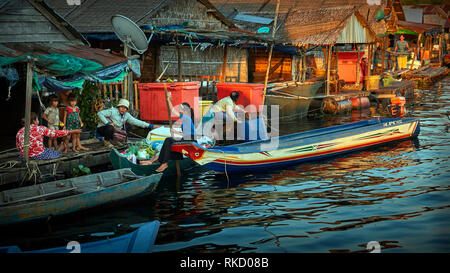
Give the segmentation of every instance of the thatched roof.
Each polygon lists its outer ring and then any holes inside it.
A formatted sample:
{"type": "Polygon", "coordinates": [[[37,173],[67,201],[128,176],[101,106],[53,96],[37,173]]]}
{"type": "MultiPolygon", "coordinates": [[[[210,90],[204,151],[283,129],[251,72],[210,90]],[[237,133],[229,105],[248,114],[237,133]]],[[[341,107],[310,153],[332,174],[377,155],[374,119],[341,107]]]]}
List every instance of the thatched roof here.
{"type": "MultiPolygon", "coordinates": [[[[366,0],[321,0],[317,1],[305,0],[281,0],[279,10],[277,32],[277,40],[286,42],[321,43],[328,44],[333,42],[344,27],[353,14],[358,17],[358,21],[365,27],[377,34],[385,33],[386,29],[383,19],[378,22],[375,17],[376,13],[386,5],[387,0],[380,0],[380,5],[368,5],[366,0]],[[300,35],[304,35],[303,39],[300,35]]],[[[235,19],[236,15],[249,15],[262,17],[270,19],[274,18],[277,0],[210,0],[229,20],[242,29],[254,32],[263,25],[235,19]]]]}
{"type": "Polygon", "coordinates": [[[368,24],[357,10],[359,8],[352,6],[340,7],[324,8],[312,10],[300,10],[292,12],[287,18],[284,29],[285,29],[287,38],[294,44],[324,45],[328,45],[336,43],[367,42],[372,42],[375,38],[375,33],[370,28],[368,24]],[[360,29],[351,26],[351,33],[342,33],[349,23],[361,25],[360,29]]]}
{"type": "Polygon", "coordinates": [[[234,27],[234,25],[227,19],[207,0],[135,0],[131,1],[121,0],[82,0],[80,6],[68,6],[65,0],[44,0],[62,16],[72,24],[82,33],[112,33],[111,17],[116,14],[120,14],[129,18],[141,26],[146,25],[170,25],[181,24],[186,21],[194,25],[199,22],[212,28],[219,26],[222,28],[234,27]],[[157,16],[161,13],[170,9],[175,10],[169,15],[157,16]],[[206,15],[210,22],[204,18],[206,15]],[[184,8],[184,10],[178,10],[176,9],[184,8]]]}

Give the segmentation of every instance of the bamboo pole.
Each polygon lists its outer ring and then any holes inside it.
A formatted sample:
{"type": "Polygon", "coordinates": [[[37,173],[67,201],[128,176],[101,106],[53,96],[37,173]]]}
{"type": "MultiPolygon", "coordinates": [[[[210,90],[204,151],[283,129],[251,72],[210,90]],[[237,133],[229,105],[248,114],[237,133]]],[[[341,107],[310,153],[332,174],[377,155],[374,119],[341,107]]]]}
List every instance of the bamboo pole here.
{"type": "Polygon", "coordinates": [[[368,46],[368,54],[367,71],[367,77],[370,77],[371,75],[371,71],[372,57],[373,45],[371,42],[368,46]]]}
{"type": "Polygon", "coordinates": [[[134,95],[135,105],[135,109],[139,109],[138,98],[138,81],[133,81],[134,89],[133,87],[134,91],[134,95]]]}
{"type": "Polygon", "coordinates": [[[302,80],[300,81],[305,82],[306,80],[306,51],[304,47],[302,47],[302,80]]]}
{"type": "Polygon", "coordinates": [[[356,75],[356,83],[359,87],[360,81],[360,59],[359,57],[360,53],[359,48],[359,44],[356,45],[357,49],[357,58],[356,75]]]}
{"type": "Polygon", "coordinates": [[[442,36],[443,35],[439,34],[439,49],[438,60],[440,64],[441,66],[442,64],[442,59],[441,61],[442,55],[442,36]]]}
{"type": "Polygon", "coordinates": [[[382,52],[382,67],[381,65],[382,71],[380,72],[384,73],[385,66],[385,62],[386,46],[386,37],[387,37],[386,35],[383,39],[382,52]]]}
{"type": "Polygon", "coordinates": [[[32,64],[30,59],[28,59],[27,62],[26,86],[25,107],[25,120],[24,141],[24,158],[27,164],[29,161],[29,149],[30,121],[31,107],[32,97],[32,87],[33,71],[32,64]]]}
{"type": "Polygon", "coordinates": [[[338,64],[339,66],[338,59],[338,47],[339,46],[335,45],[335,61],[336,61],[335,63],[336,75],[339,75],[337,74],[338,72],[338,64]]]}
{"type": "MultiPolygon", "coordinates": [[[[128,75],[129,77],[130,72],[128,72],[126,77],[124,78],[124,82],[122,90],[122,98],[125,98],[129,100],[128,93],[128,84],[129,80],[128,75]]],[[[124,43],[124,54],[127,61],[128,59],[129,52],[129,48],[127,44],[128,43],[124,43]]]]}
{"type": "Polygon", "coordinates": [[[327,54],[327,70],[326,87],[326,95],[329,96],[330,92],[330,80],[331,62],[331,55],[332,45],[328,45],[327,54]]]}
{"type": "Polygon", "coordinates": [[[227,61],[228,48],[228,44],[225,44],[224,49],[224,53],[223,58],[222,65],[221,69],[220,82],[225,82],[226,71],[227,61]]]}
{"type": "Polygon", "coordinates": [[[177,43],[176,47],[177,51],[177,56],[178,72],[178,82],[181,82],[182,80],[182,67],[181,63],[182,65],[181,56],[181,46],[177,43]]]}
{"type": "MultiPolygon", "coordinates": [[[[263,97],[263,102],[262,104],[264,105],[267,88],[268,79],[271,65],[272,54],[274,45],[274,42],[272,41],[269,54],[268,60],[268,64],[266,72],[265,80],[264,84],[263,97]]],[[[275,35],[276,28],[277,24],[278,14],[279,12],[280,0],[277,0],[276,10],[275,11],[274,22],[272,32],[272,39],[274,39],[275,35]]]]}
{"type": "MultiPolygon", "coordinates": [[[[168,100],[168,92],[167,87],[165,82],[164,85],[164,89],[166,101],[166,103],[168,114],[169,124],[171,136],[173,137],[172,130],[172,125],[173,127],[172,121],[170,108],[168,100]]],[[[177,177],[178,178],[180,178],[181,174],[181,172],[179,164],[179,160],[175,160],[176,165],[177,177]]]]}
{"type": "Polygon", "coordinates": [[[417,45],[413,53],[412,61],[410,67],[410,69],[413,69],[414,64],[416,56],[417,53],[416,53],[420,46],[420,42],[421,36],[422,34],[420,33],[418,37],[417,44],[417,45]]]}

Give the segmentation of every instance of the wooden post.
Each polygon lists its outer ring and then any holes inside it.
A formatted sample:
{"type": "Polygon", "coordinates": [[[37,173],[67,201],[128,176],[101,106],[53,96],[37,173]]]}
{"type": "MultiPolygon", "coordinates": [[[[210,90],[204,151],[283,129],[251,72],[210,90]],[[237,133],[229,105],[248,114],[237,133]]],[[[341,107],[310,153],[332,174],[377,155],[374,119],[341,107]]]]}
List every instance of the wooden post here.
{"type": "Polygon", "coordinates": [[[367,67],[368,65],[367,70],[367,77],[370,77],[371,75],[371,67],[373,56],[373,45],[372,43],[368,45],[368,58],[367,67]]]}
{"type": "Polygon", "coordinates": [[[442,52],[441,54],[442,50],[441,51],[442,47],[442,36],[443,35],[439,34],[439,49],[438,60],[441,66],[442,64],[442,59],[441,61],[442,56],[442,52]]]}
{"type": "Polygon", "coordinates": [[[360,81],[360,62],[359,57],[360,53],[359,48],[359,44],[356,45],[357,49],[357,59],[356,76],[356,83],[359,87],[360,81]]]}
{"type": "Polygon", "coordinates": [[[304,47],[302,47],[302,80],[300,81],[305,82],[306,80],[306,51],[304,47]]]}
{"type": "Polygon", "coordinates": [[[386,46],[386,37],[387,37],[386,35],[383,39],[382,52],[382,67],[381,65],[382,71],[380,72],[384,73],[385,66],[385,62],[386,46]]]}
{"type": "Polygon", "coordinates": [[[414,64],[417,52],[419,50],[420,46],[420,42],[421,36],[423,34],[419,34],[416,47],[413,53],[412,61],[410,67],[410,69],[413,69],[414,64]]]}
{"type": "Polygon", "coordinates": [[[133,81],[134,91],[135,108],[135,109],[139,109],[138,98],[138,82],[133,81]]]}
{"type": "Polygon", "coordinates": [[[337,74],[338,72],[338,64],[339,66],[338,59],[338,47],[339,46],[335,45],[335,61],[336,61],[335,63],[336,75],[339,75],[337,74]]]}
{"type": "Polygon", "coordinates": [[[24,141],[24,157],[27,164],[29,161],[29,149],[30,121],[31,107],[32,99],[32,87],[33,73],[32,64],[30,59],[28,59],[27,62],[26,86],[25,107],[25,120],[24,141]]]}
{"type": "Polygon", "coordinates": [[[182,68],[181,51],[181,46],[177,43],[176,47],[177,51],[177,55],[178,69],[178,82],[181,82],[182,80],[182,68]]]}
{"type": "MultiPolygon", "coordinates": [[[[423,63],[423,56],[425,52],[424,52],[425,50],[423,49],[422,51],[421,43],[419,39],[418,44],[418,45],[420,56],[420,64],[422,67],[423,63]]],[[[425,45],[424,43],[424,47],[425,49],[425,45]]],[[[426,38],[425,39],[426,41],[426,38]]],[[[424,42],[425,44],[425,41],[424,42]]]]}
{"type": "Polygon", "coordinates": [[[221,69],[220,82],[225,82],[226,72],[227,60],[228,44],[225,44],[224,49],[223,60],[221,69]]]}
{"type": "Polygon", "coordinates": [[[326,86],[326,95],[329,96],[330,92],[330,80],[331,62],[331,55],[332,45],[328,45],[327,56],[327,64],[326,62],[327,67],[327,71],[326,86]]]}
{"type": "Polygon", "coordinates": [[[263,103],[265,100],[265,96],[267,88],[267,86],[269,75],[271,64],[272,55],[273,49],[273,42],[270,47],[268,61],[268,63],[266,71],[265,79],[264,83],[263,96],[263,103]]]}
{"type": "MultiPolygon", "coordinates": [[[[263,106],[265,101],[265,96],[267,88],[268,79],[270,71],[272,55],[274,44],[274,42],[272,41],[269,54],[268,60],[268,64],[266,72],[265,80],[264,84],[263,97],[263,104],[262,102],[263,106]]],[[[274,39],[275,35],[276,28],[277,24],[278,14],[279,10],[280,0],[277,0],[277,3],[275,13],[273,26],[272,31],[272,39],[274,39]]]]}
{"type": "MultiPolygon", "coordinates": [[[[166,101],[167,111],[168,111],[169,125],[172,138],[173,136],[173,135],[171,131],[172,129],[172,121],[170,108],[168,100],[168,93],[166,83],[164,83],[164,88],[166,101]]],[[[177,160],[175,161],[176,165],[177,177],[178,179],[181,175],[181,172],[179,164],[179,160],[177,160]]]]}
{"type": "MultiPolygon", "coordinates": [[[[206,76],[207,81],[206,88],[206,93],[205,97],[207,101],[209,98],[209,88],[210,80],[210,76],[206,76]]],[[[203,79],[202,80],[203,82],[203,79]]]]}
{"type": "MultiPolygon", "coordinates": [[[[126,77],[124,78],[124,82],[122,92],[122,98],[128,99],[129,101],[128,94],[128,76],[130,72],[128,72],[126,77]]],[[[127,44],[128,43],[124,43],[124,54],[127,61],[128,61],[129,49],[129,48],[127,44]]]]}

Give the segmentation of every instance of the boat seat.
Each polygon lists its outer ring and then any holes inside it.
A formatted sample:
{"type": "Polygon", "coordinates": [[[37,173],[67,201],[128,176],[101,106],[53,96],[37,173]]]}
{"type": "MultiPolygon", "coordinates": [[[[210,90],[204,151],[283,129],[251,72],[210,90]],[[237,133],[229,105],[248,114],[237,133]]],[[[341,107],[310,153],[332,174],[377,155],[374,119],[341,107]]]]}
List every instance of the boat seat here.
{"type": "Polygon", "coordinates": [[[15,200],[3,193],[3,198],[4,204],[2,204],[2,206],[15,204],[18,203],[32,201],[44,198],[47,198],[61,194],[66,193],[73,191],[77,189],[76,187],[71,187],[73,188],[70,188],[54,192],[50,193],[43,194],[31,197],[15,200]]]}

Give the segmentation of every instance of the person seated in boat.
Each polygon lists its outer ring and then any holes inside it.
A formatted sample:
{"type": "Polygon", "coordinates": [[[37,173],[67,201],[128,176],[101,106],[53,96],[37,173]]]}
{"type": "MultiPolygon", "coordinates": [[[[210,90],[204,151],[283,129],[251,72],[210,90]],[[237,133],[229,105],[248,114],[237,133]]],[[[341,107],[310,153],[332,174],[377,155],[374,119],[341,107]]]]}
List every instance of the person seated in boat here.
{"type": "Polygon", "coordinates": [[[173,137],[169,137],[165,139],[161,149],[158,157],[154,157],[150,160],[140,162],[141,165],[150,165],[157,161],[161,164],[156,171],[161,172],[165,170],[168,166],[168,162],[171,160],[182,160],[184,156],[180,153],[170,151],[172,144],[178,141],[195,141],[195,126],[193,120],[195,120],[193,108],[192,110],[191,106],[187,102],[183,102],[179,107],[180,111],[173,107],[170,94],[167,98],[168,103],[170,112],[173,113],[179,117],[178,123],[180,123],[181,128],[181,132],[171,128],[171,133],[173,137]]]}
{"type": "Polygon", "coordinates": [[[97,134],[104,138],[104,142],[106,146],[112,147],[113,146],[110,141],[113,140],[114,128],[126,130],[126,123],[129,123],[138,127],[151,129],[160,127],[158,125],[154,125],[140,120],[135,118],[128,112],[129,106],[129,101],[125,99],[121,99],[116,107],[112,107],[98,112],[97,115],[99,117],[100,121],[97,126],[97,134]]]}
{"type": "MultiPolygon", "coordinates": [[[[53,159],[57,158],[61,156],[61,151],[64,147],[62,144],[58,150],[49,149],[45,147],[43,141],[44,136],[51,138],[55,138],[68,136],[73,133],[81,133],[81,129],[69,130],[53,130],[48,128],[44,126],[39,126],[39,122],[38,115],[31,111],[30,118],[29,147],[29,159],[34,160],[46,160],[53,159]]],[[[16,136],[16,146],[20,153],[20,158],[23,159],[24,157],[24,147],[25,127],[22,127],[18,132],[16,136]]],[[[22,119],[22,125],[25,125],[25,121],[26,120],[22,119]]]]}

